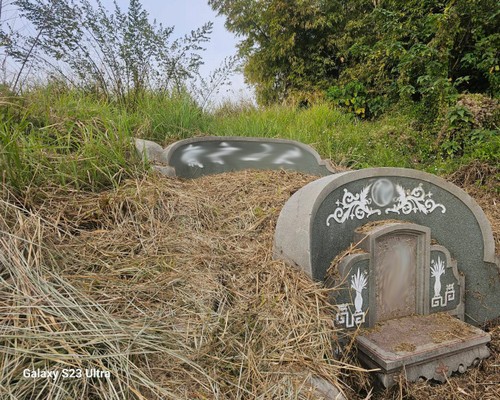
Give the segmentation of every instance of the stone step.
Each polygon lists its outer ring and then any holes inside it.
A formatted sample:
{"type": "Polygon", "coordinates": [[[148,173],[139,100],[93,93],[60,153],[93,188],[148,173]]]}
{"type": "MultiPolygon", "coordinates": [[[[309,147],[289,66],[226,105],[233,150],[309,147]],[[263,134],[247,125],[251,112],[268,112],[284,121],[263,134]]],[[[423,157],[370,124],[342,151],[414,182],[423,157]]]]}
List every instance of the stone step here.
{"type": "Polygon", "coordinates": [[[438,380],[442,382],[455,371],[463,373],[471,365],[481,359],[488,357],[490,353],[487,344],[491,339],[489,334],[446,313],[437,313],[428,315],[417,315],[383,321],[378,323],[375,327],[361,330],[361,334],[356,338],[360,359],[368,368],[379,369],[377,376],[385,387],[389,387],[395,383],[402,372],[408,381],[416,381],[421,378],[438,380]]]}

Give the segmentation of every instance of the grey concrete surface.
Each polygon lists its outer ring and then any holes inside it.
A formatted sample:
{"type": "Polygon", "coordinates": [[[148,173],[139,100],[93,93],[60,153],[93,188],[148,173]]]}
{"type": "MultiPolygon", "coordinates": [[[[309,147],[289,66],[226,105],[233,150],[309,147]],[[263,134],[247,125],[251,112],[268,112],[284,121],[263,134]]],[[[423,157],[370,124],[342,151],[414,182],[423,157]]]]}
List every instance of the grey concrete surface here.
{"type": "Polygon", "coordinates": [[[136,150],[145,158],[153,163],[158,163],[169,168],[157,169],[162,173],[183,178],[194,178],[210,174],[250,169],[268,170],[281,169],[293,170],[319,176],[329,175],[335,171],[328,161],[322,160],[317,152],[311,147],[299,142],[289,140],[245,137],[217,137],[210,136],[192,138],[176,142],[164,149],[159,145],[153,142],[140,139],[135,140],[136,150]]]}

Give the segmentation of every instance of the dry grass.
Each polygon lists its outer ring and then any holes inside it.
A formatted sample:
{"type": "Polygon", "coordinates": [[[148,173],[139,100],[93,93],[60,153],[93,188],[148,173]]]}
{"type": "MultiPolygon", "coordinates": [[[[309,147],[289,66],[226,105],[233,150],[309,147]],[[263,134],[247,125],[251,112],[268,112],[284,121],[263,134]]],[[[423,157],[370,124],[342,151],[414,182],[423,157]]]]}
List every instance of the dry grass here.
{"type": "Polygon", "coordinates": [[[15,399],[40,398],[145,398],[227,399],[260,398],[264,399],[317,398],[306,382],[312,376],[320,377],[349,392],[341,382],[347,368],[334,360],[332,343],[336,340],[327,291],[284,263],[272,260],[271,251],[274,226],[281,207],[291,194],[313,178],[285,172],[240,172],[185,182],[152,176],[142,181],[130,181],[117,190],[96,195],[47,188],[27,197],[20,209],[13,205],[17,202],[4,193],[0,221],[3,274],[0,285],[3,326],[0,337],[0,391],[15,399]],[[61,380],[57,381],[22,379],[22,369],[37,367],[48,369],[91,368],[110,370],[112,379],[61,380]]]}
{"type": "MultiPolygon", "coordinates": [[[[246,171],[186,181],[150,176],[141,181],[129,181],[116,190],[95,194],[53,188],[37,189],[20,201],[4,190],[0,204],[0,397],[15,399],[97,398],[112,399],[319,399],[306,382],[312,376],[318,376],[341,388],[349,399],[365,398],[370,389],[369,374],[335,359],[333,350],[337,341],[327,291],[298,271],[271,257],[272,241],[276,219],[285,201],[298,189],[315,178],[295,173],[246,171]],[[22,378],[23,368],[93,368],[111,371],[110,379],[39,380],[22,378]]],[[[463,376],[451,378],[447,384],[435,386],[426,383],[406,384],[375,396],[379,398],[449,399],[468,398],[494,398],[489,393],[498,394],[498,377],[500,331],[494,327],[493,357],[463,376]]]]}
{"type": "Polygon", "coordinates": [[[500,248],[500,167],[495,167],[491,165],[476,161],[460,168],[448,177],[448,180],[462,188],[470,195],[474,198],[485,212],[492,226],[497,252],[500,248]]]}
{"type": "Polygon", "coordinates": [[[438,328],[433,332],[430,335],[434,343],[440,343],[452,339],[459,339],[464,338],[468,336],[475,331],[468,325],[465,329],[463,324],[456,318],[446,313],[436,313],[432,314],[433,320],[438,323],[439,328],[438,328]]]}

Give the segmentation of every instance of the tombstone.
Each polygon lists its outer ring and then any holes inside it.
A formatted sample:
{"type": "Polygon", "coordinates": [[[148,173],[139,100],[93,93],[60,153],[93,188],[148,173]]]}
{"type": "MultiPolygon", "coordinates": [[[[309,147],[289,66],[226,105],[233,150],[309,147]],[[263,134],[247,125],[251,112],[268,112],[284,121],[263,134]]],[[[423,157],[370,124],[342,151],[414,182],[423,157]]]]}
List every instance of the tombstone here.
{"type": "Polygon", "coordinates": [[[269,170],[282,169],[293,170],[319,176],[329,175],[335,171],[327,161],[322,160],[317,152],[309,146],[296,141],[277,139],[234,137],[197,137],[176,142],[164,149],[155,142],[140,139],[136,139],[135,143],[137,151],[145,158],[153,163],[156,170],[168,176],[186,178],[196,178],[204,175],[249,169],[269,170]]]}
{"type": "Polygon", "coordinates": [[[433,175],[408,169],[378,168],[340,173],[314,181],[298,191],[287,201],[279,217],[275,235],[274,254],[303,270],[313,278],[333,288],[332,300],[338,308],[334,320],[337,327],[346,330],[362,328],[356,339],[360,358],[369,368],[380,368],[379,376],[384,386],[390,386],[401,371],[405,371],[407,379],[416,380],[421,377],[443,380],[454,371],[464,372],[476,360],[489,356],[487,345],[491,336],[476,327],[500,316],[500,271],[491,228],[484,213],[473,199],[455,185],[433,175]]]}

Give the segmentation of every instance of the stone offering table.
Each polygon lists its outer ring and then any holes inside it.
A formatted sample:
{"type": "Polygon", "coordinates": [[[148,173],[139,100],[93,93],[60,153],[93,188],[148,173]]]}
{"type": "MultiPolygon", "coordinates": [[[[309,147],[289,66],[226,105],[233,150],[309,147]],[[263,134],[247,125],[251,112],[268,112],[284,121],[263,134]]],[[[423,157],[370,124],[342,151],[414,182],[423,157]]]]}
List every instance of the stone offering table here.
{"type": "Polygon", "coordinates": [[[477,360],[489,357],[489,350],[486,344],[491,340],[490,335],[481,330],[448,315],[449,314],[418,315],[389,320],[379,323],[372,329],[362,330],[357,339],[360,360],[368,367],[382,369],[377,374],[384,386],[388,387],[395,383],[400,373],[404,373],[405,377],[410,381],[415,381],[422,377],[433,379],[443,382],[455,371],[462,373],[477,360]]]}

